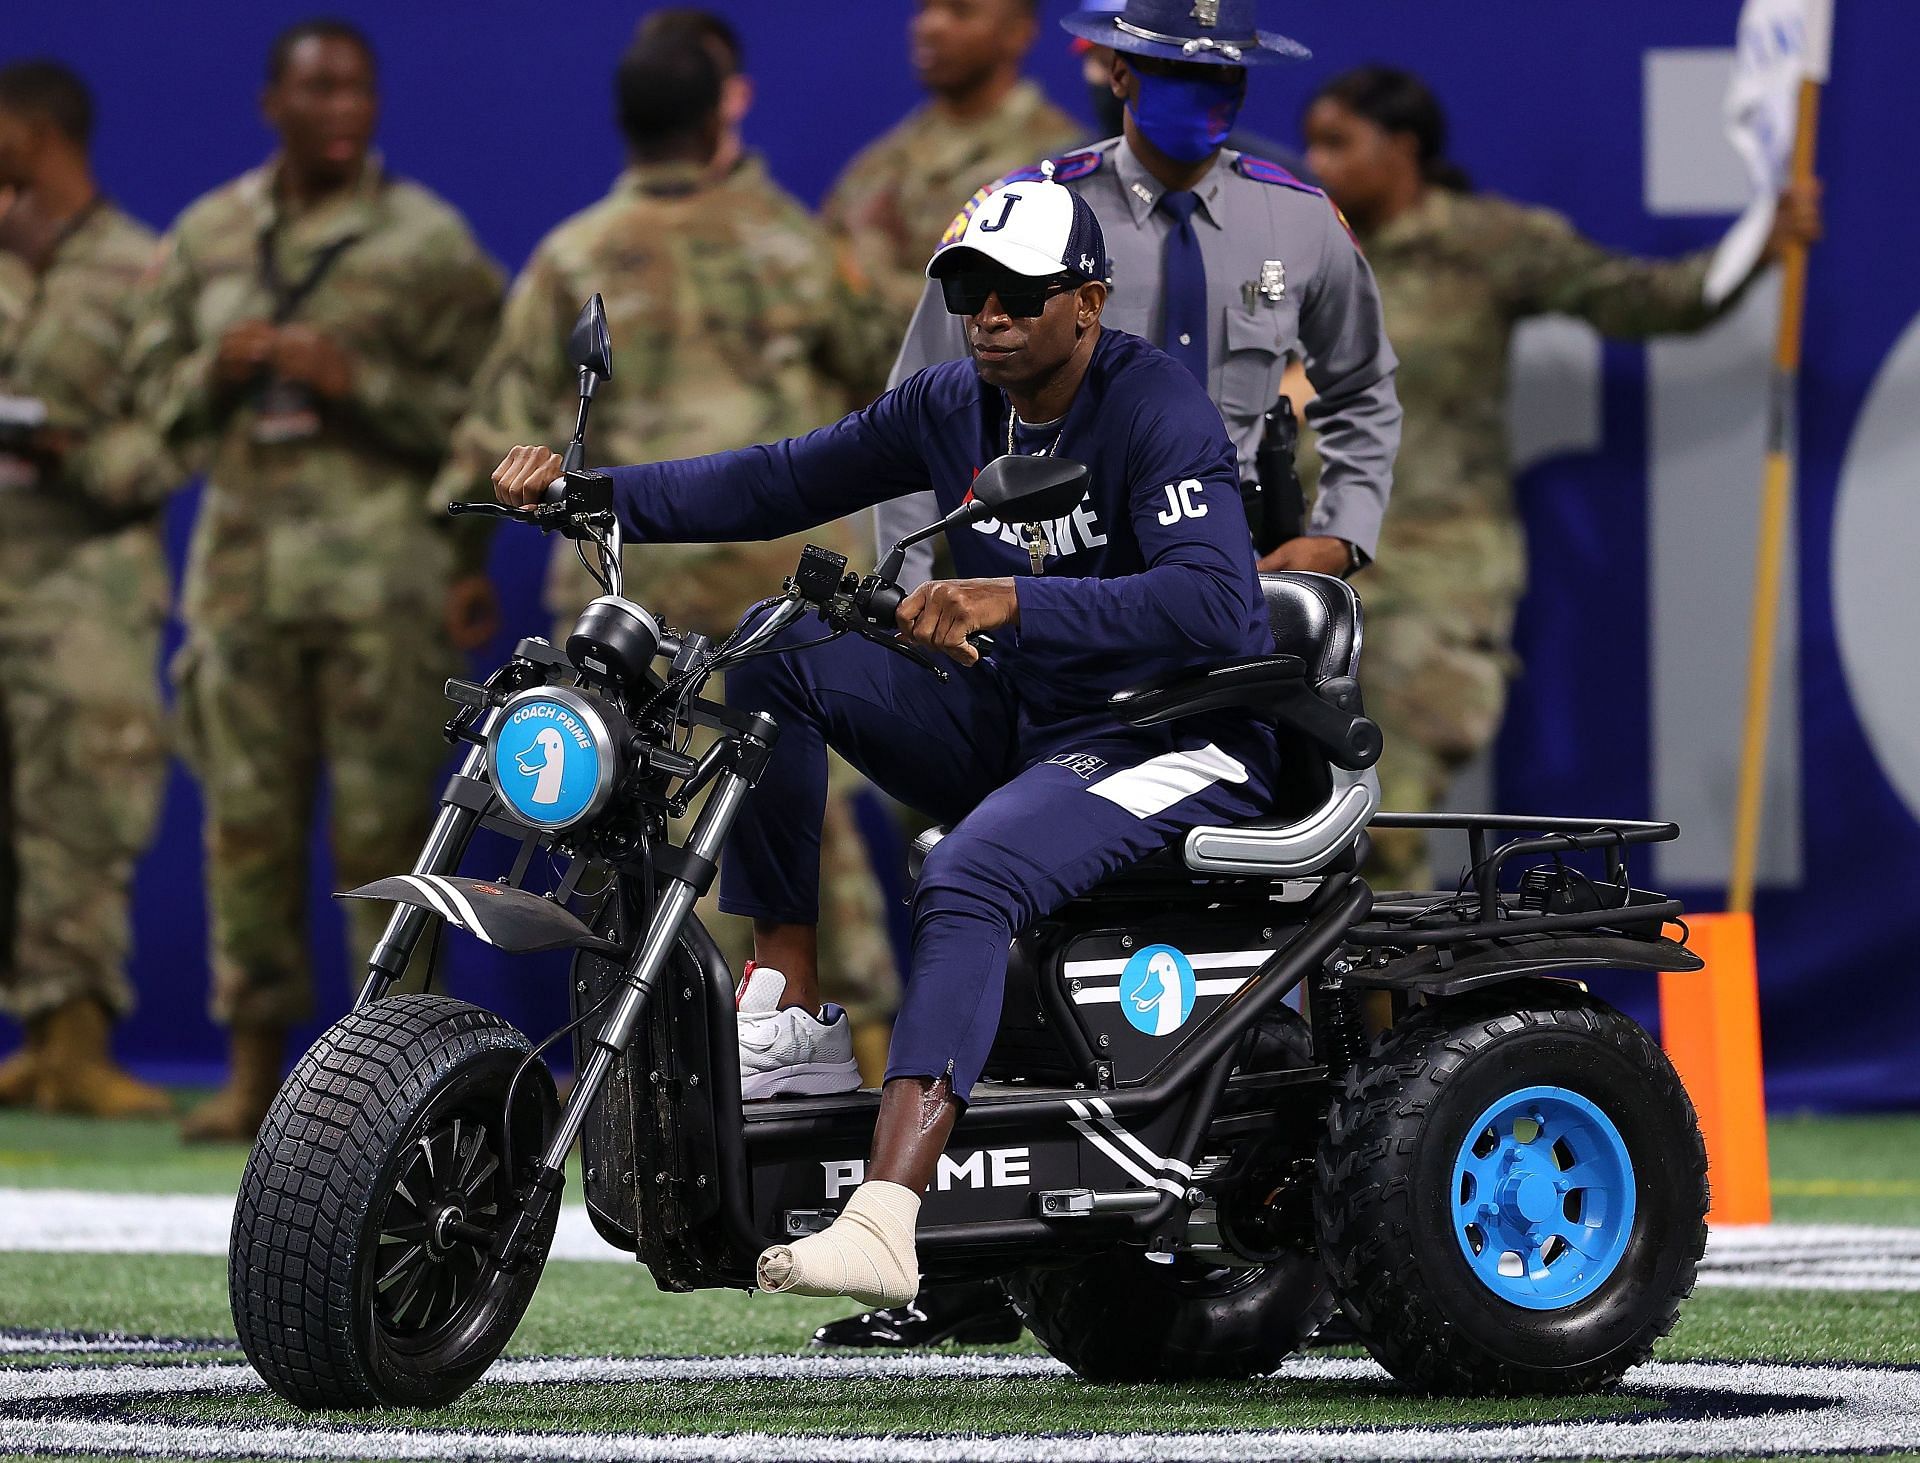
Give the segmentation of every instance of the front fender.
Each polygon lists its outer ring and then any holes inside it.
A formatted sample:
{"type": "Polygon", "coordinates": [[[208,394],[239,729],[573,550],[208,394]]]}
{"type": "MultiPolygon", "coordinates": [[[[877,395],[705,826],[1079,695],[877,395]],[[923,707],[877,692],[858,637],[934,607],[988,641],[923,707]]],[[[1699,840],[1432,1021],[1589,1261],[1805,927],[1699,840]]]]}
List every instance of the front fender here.
{"type": "Polygon", "coordinates": [[[336,896],[343,899],[372,899],[420,907],[489,944],[510,953],[532,953],[563,948],[575,948],[618,956],[624,947],[593,934],[586,924],[558,902],[509,885],[456,876],[425,874],[405,874],[382,879],[336,896]]]}

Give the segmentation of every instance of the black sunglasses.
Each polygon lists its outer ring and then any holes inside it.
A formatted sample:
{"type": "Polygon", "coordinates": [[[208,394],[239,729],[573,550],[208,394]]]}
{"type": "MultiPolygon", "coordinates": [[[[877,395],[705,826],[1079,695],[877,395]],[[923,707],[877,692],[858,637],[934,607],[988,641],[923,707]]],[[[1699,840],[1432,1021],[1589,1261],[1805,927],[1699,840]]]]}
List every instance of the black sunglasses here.
{"type": "Polygon", "coordinates": [[[1069,274],[1034,278],[1005,273],[960,273],[942,279],[947,310],[954,315],[969,316],[981,313],[991,296],[997,296],[1005,313],[1014,318],[1032,318],[1043,314],[1047,301],[1055,296],[1078,288],[1083,281],[1069,274]]]}

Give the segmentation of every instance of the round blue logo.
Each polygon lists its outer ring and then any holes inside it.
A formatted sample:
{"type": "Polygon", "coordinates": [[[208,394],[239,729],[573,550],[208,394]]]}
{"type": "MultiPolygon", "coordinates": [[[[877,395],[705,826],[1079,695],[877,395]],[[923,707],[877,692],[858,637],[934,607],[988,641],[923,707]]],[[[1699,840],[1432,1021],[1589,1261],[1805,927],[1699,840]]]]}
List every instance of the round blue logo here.
{"type": "Polygon", "coordinates": [[[1181,951],[1162,943],[1141,948],[1129,960],[1122,973],[1119,985],[1120,1003],[1128,1023],[1149,1036],[1166,1036],[1179,1030],[1191,1016],[1196,996],[1195,975],[1190,961],[1181,951]]]}
{"type": "Polygon", "coordinates": [[[497,791],[515,815],[536,826],[562,827],[580,818],[594,808],[610,778],[603,771],[607,754],[600,745],[596,729],[568,700],[552,695],[540,695],[515,704],[493,737],[492,768],[497,791]]]}

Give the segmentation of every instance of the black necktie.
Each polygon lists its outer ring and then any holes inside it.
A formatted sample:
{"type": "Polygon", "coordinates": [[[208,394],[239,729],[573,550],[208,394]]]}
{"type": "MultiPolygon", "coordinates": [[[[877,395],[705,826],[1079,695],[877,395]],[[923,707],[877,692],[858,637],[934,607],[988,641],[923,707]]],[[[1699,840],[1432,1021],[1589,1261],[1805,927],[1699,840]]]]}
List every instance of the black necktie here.
{"type": "Polygon", "coordinates": [[[1201,246],[1191,218],[1200,201],[1191,190],[1164,193],[1157,205],[1171,216],[1175,224],[1164,241],[1162,279],[1163,319],[1162,347],[1193,374],[1204,390],[1208,387],[1208,324],[1206,271],[1201,246]]]}

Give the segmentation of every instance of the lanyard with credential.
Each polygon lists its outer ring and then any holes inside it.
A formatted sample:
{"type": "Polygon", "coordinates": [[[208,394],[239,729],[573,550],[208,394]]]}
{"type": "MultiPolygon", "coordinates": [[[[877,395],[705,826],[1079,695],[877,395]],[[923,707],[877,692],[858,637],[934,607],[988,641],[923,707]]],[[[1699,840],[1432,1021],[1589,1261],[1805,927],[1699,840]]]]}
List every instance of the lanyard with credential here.
{"type": "MultiPolygon", "coordinates": [[[[261,381],[251,433],[255,442],[271,447],[308,441],[321,430],[321,417],[312,392],[305,384],[286,381],[270,372],[261,381]]],[[[276,223],[258,235],[258,264],[260,283],[273,301],[271,323],[277,327],[288,323],[358,236],[350,234],[316,251],[303,277],[290,287],[280,272],[276,246],[280,232],[276,223]]]]}
{"type": "Polygon", "coordinates": [[[337,261],[361,237],[356,234],[339,239],[316,252],[303,278],[289,288],[279,269],[276,246],[279,232],[277,224],[258,234],[258,269],[260,282],[274,302],[270,323],[277,325],[286,324],[320,284],[337,261]]]}

